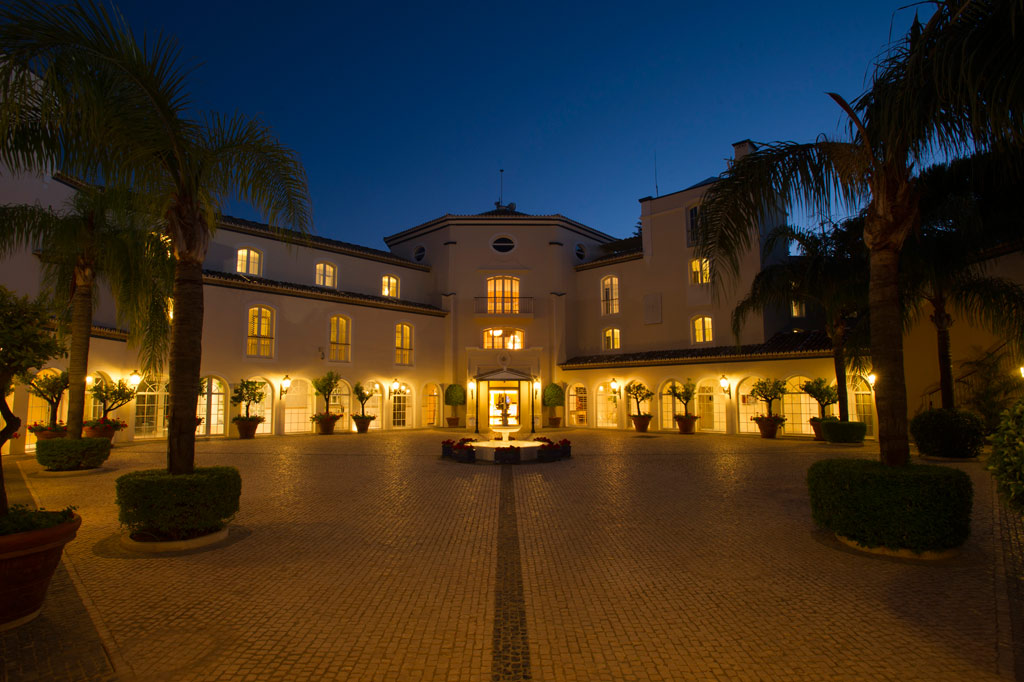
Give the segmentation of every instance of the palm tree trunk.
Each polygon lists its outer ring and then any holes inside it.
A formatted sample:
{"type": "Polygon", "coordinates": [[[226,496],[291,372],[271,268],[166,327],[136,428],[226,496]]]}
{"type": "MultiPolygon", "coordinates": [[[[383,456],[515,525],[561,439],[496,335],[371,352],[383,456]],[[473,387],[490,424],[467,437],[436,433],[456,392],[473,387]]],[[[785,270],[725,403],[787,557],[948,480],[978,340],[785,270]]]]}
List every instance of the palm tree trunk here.
{"type": "Polygon", "coordinates": [[[841,323],[835,325],[832,341],[832,353],[837,387],[839,419],[843,421],[849,421],[849,407],[846,372],[845,349],[846,337],[845,324],[841,323]]]}
{"type": "Polygon", "coordinates": [[[84,417],[86,380],[91,337],[94,269],[84,258],[80,258],[75,270],[75,288],[72,296],[71,339],[68,364],[69,391],[68,404],[67,438],[81,439],[84,417]]]}
{"type": "Polygon", "coordinates": [[[952,318],[945,310],[945,297],[940,295],[931,301],[933,308],[931,319],[936,328],[937,337],[938,362],[940,385],[941,405],[943,409],[954,409],[954,385],[952,373],[951,345],[949,328],[952,323],[952,318]]]}
{"type": "Polygon", "coordinates": [[[875,388],[876,409],[878,416],[878,433],[881,461],[888,466],[905,466],[909,460],[909,445],[907,433],[907,404],[904,372],[902,326],[898,285],[899,263],[899,248],[884,245],[870,252],[870,268],[869,301],[871,313],[871,356],[877,378],[875,388]]]}
{"type": "Polygon", "coordinates": [[[169,364],[170,380],[170,410],[167,459],[169,474],[190,474],[194,471],[195,417],[199,385],[202,350],[202,337],[204,312],[202,280],[202,262],[183,259],[180,255],[176,263],[173,294],[174,306],[169,364]]]}

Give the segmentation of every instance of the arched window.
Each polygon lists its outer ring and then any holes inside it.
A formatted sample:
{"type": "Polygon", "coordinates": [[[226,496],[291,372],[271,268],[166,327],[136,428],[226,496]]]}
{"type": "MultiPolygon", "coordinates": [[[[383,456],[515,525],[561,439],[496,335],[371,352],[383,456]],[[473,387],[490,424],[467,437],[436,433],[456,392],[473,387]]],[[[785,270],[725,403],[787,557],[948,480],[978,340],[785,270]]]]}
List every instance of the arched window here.
{"type": "Polygon", "coordinates": [[[257,276],[261,276],[262,272],[262,255],[259,251],[249,248],[242,248],[237,251],[236,271],[241,274],[257,276]]]}
{"type": "Polygon", "coordinates": [[[519,350],[524,348],[524,333],[522,329],[498,328],[490,328],[483,331],[483,349],[498,349],[519,350]]]}
{"type": "Polygon", "coordinates": [[[392,402],[392,417],[391,426],[395,428],[401,428],[409,425],[409,418],[408,409],[411,403],[411,392],[409,387],[405,384],[401,384],[397,390],[393,390],[391,394],[392,402]]]}
{"type": "Polygon", "coordinates": [[[519,285],[519,278],[508,276],[497,276],[487,278],[487,313],[492,314],[518,314],[520,310],[519,285]]]}
{"type": "Polygon", "coordinates": [[[606,276],[601,281],[601,295],[602,315],[619,314],[619,281],[617,276],[606,276]]]}
{"type": "Polygon", "coordinates": [[[404,365],[411,365],[413,356],[412,329],[410,324],[400,323],[395,326],[395,364],[404,365]]]}
{"type": "MultiPolygon", "coordinates": [[[[371,392],[371,397],[365,404],[365,415],[376,417],[370,423],[369,430],[379,430],[383,428],[382,405],[382,388],[380,383],[371,380],[363,382],[363,385],[368,392],[371,392]]],[[[357,400],[353,399],[352,406],[356,414],[360,414],[362,408],[357,400]]],[[[355,430],[356,426],[353,421],[350,429],[355,430]]]]}
{"type": "Polygon", "coordinates": [[[738,432],[743,433],[758,433],[759,430],[755,422],[751,421],[752,417],[765,413],[765,405],[750,394],[753,384],[762,377],[752,376],[742,381],[737,387],[736,392],[738,403],[738,432]]]}
{"type": "Polygon", "coordinates": [[[587,388],[580,384],[570,386],[568,393],[567,408],[569,419],[569,424],[575,426],[587,426],[587,388]]]}
{"type": "MultiPolygon", "coordinates": [[[[627,416],[634,416],[648,414],[652,413],[651,412],[650,398],[640,402],[639,411],[637,413],[637,408],[636,401],[628,397],[628,393],[623,390],[623,397],[626,402],[627,412],[627,416]]],[[[627,386],[634,384],[638,382],[631,382],[627,386]]]]}
{"type": "MultiPolygon", "coordinates": [[[[37,422],[45,424],[50,424],[51,409],[50,404],[42,398],[34,394],[30,393],[28,397],[28,412],[25,424],[31,424],[37,422]]],[[[66,422],[67,414],[67,401],[63,396],[58,405],[57,422],[66,422]]],[[[36,436],[26,428],[24,432],[26,439],[26,446],[34,446],[37,440],[36,436]]],[[[61,370],[51,368],[39,371],[39,375],[44,376],[60,374],[61,370]]]]}
{"type": "Polygon", "coordinates": [[[787,392],[781,400],[782,415],[786,416],[785,433],[790,434],[813,435],[813,430],[809,422],[809,418],[818,416],[819,409],[816,401],[803,391],[801,387],[804,382],[808,381],[808,377],[802,376],[795,376],[786,381],[787,392]]]}
{"type": "Polygon", "coordinates": [[[201,378],[200,391],[198,396],[196,418],[203,420],[197,425],[196,434],[206,436],[213,435],[224,435],[226,423],[225,417],[227,402],[227,390],[224,382],[213,376],[201,378]]]}
{"type": "Polygon", "coordinates": [[[263,401],[253,404],[250,409],[251,416],[260,416],[264,417],[264,421],[257,427],[256,434],[273,434],[273,409],[274,390],[271,383],[262,377],[251,377],[250,380],[261,382],[264,395],[263,401]]]}
{"type": "Polygon", "coordinates": [[[159,438],[166,435],[169,405],[168,401],[169,385],[167,381],[151,376],[146,376],[139,385],[136,392],[135,433],[135,438],[159,438]]]}
{"type": "Polygon", "coordinates": [[[692,259],[690,262],[690,284],[699,285],[708,284],[710,281],[710,259],[704,258],[692,259]]]}
{"type": "Polygon", "coordinates": [[[349,423],[351,412],[351,389],[349,385],[345,380],[340,381],[336,390],[332,393],[330,401],[329,411],[335,414],[342,414],[343,416],[336,425],[336,430],[343,432],[350,428],[349,423]]]}
{"type": "Polygon", "coordinates": [[[271,308],[264,306],[254,306],[248,310],[248,326],[247,355],[251,357],[273,357],[274,351],[274,313],[271,308]]]}
{"type": "Polygon", "coordinates": [[[350,323],[350,319],[342,315],[335,315],[330,318],[329,343],[329,360],[335,362],[349,362],[351,358],[350,323]]]}
{"type": "Polygon", "coordinates": [[[313,430],[313,424],[310,419],[315,411],[315,394],[309,381],[302,379],[293,379],[284,398],[285,419],[284,428],[284,433],[308,433],[313,430]]]}
{"type": "Polygon", "coordinates": [[[382,278],[382,296],[395,298],[399,298],[400,294],[400,279],[391,275],[384,275],[382,278]]]}
{"type": "Polygon", "coordinates": [[[693,339],[693,343],[709,343],[713,341],[712,324],[712,319],[708,316],[700,316],[693,319],[692,323],[693,339]]]}
{"type": "Polygon", "coordinates": [[[618,428],[618,396],[611,388],[609,382],[598,385],[596,401],[596,419],[598,428],[618,428]]]}
{"type": "Polygon", "coordinates": [[[441,393],[439,388],[436,384],[426,385],[423,396],[423,426],[439,426],[441,419],[441,393]]]}
{"type": "Polygon", "coordinates": [[[616,328],[610,328],[603,331],[603,345],[602,343],[603,350],[615,350],[620,348],[620,330],[616,328]]]}
{"type": "Polygon", "coordinates": [[[333,288],[337,286],[337,269],[333,264],[323,262],[315,264],[315,282],[317,286],[333,288]]]}
{"type": "Polygon", "coordinates": [[[84,417],[86,420],[93,419],[100,419],[103,415],[103,403],[99,400],[91,393],[91,389],[96,386],[107,386],[111,384],[103,374],[98,372],[90,375],[86,378],[86,408],[84,417]]]}
{"type": "Polygon", "coordinates": [[[867,426],[866,436],[874,437],[875,409],[873,390],[869,383],[859,376],[855,376],[849,381],[853,394],[853,410],[850,419],[864,422],[867,426]]]}
{"type": "Polygon", "coordinates": [[[727,428],[726,421],[726,406],[727,400],[726,395],[722,393],[721,387],[718,379],[710,378],[699,381],[695,398],[694,413],[699,416],[698,426],[699,430],[724,432],[727,428]]]}
{"type": "MultiPolygon", "coordinates": [[[[684,414],[684,407],[682,403],[674,398],[670,392],[672,387],[675,386],[682,390],[683,386],[683,382],[676,380],[669,380],[663,386],[660,395],[661,410],[660,425],[662,429],[672,429],[675,423],[674,416],[684,414]]],[[[692,400],[689,406],[690,414],[694,414],[695,405],[692,400]]]]}

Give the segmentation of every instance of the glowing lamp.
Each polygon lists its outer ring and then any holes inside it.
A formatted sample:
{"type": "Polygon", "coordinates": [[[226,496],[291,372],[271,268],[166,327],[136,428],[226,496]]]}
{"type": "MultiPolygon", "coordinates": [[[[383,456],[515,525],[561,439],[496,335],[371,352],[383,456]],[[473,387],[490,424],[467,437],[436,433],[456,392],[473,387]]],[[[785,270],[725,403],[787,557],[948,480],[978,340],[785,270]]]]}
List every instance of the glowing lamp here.
{"type": "Polygon", "coordinates": [[[538,392],[541,388],[541,382],[539,378],[538,378],[534,380],[533,385],[534,389],[538,392]]]}
{"type": "Polygon", "coordinates": [[[401,386],[401,385],[397,378],[396,377],[391,384],[391,389],[392,393],[397,393],[401,386]]]}
{"type": "Polygon", "coordinates": [[[727,377],[723,374],[720,379],[719,382],[723,395],[724,394],[731,397],[731,390],[730,383],[727,377]]]}
{"type": "Polygon", "coordinates": [[[88,374],[85,378],[85,382],[87,386],[88,386],[92,385],[94,381],[94,377],[88,374]]]}
{"type": "Polygon", "coordinates": [[[292,381],[288,375],[286,374],[283,378],[280,383],[280,397],[283,398],[289,389],[292,381]]]}
{"type": "Polygon", "coordinates": [[[142,377],[138,371],[139,370],[133,370],[129,375],[128,379],[131,386],[136,387],[141,383],[142,377]]]}
{"type": "Polygon", "coordinates": [[[877,378],[877,377],[873,372],[866,377],[870,387],[873,389],[875,385],[877,378]]]}
{"type": "Polygon", "coordinates": [[[613,378],[610,383],[610,387],[612,391],[613,392],[617,392],[619,387],[619,385],[617,381],[613,378]]]}

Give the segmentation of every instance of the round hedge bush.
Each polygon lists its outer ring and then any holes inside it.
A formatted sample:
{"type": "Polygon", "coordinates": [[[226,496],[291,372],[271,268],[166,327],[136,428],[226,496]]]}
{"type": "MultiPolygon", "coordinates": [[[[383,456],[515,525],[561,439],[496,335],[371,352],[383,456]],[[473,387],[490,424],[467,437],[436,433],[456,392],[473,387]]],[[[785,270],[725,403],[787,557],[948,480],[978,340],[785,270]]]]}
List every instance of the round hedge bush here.
{"type": "Polygon", "coordinates": [[[827,419],[821,421],[821,429],[823,438],[828,442],[835,443],[862,443],[866,435],[867,429],[867,423],[856,421],[845,421],[831,420],[827,419]]]}
{"type": "Polygon", "coordinates": [[[979,455],[984,444],[984,425],[981,419],[972,413],[961,410],[931,409],[916,415],[911,421],[909,427],[910,433],[921,454],[934,457],[955,458],[971,458],[979,455]]]}
{"type": "Polygon", "coordinates": [[[929,465],[911,465],[900,467],[889,467],[877,461],[850,459],[829,459],[816,462],[808,469],[808,482],[813,520],[820,527],[869,547],[883,546],[892,549],[907,549],[916,552],[947,550],[962,545],[969,535],[973,495],[971,479],[962,471],[948,467],[929,465]]]}
{"type": "Polygon", "coordinates": [[[96,468],[100,466],[109,458],[111,450],[111,442],[105,438],[89,438],[75,439],[62,438],[49,440],[41,440],[36,443],[36,460],[49,471],[67,471],[96,468]]]}
{"type": "Polygon", "coordinates": [[[119,508],[119,521],[136,540],[185,540],[221,530],[238,510],[241,491],[241,477],[236,467],[196,467],[193,474],[173,475],[162,469],[136,471],[119,477],[116,482],[116,503],[119,508]]]}
{"type": "Polygon", "coordinates": [[[995,477],[1000,491],[1005,497],[1010,505],[1020,510],[1024,510],[1024,399],[1017,401],[1009,410],[1004,412],[999,426],[993,438],[993,451],[988,463],[988,467],[995,477]]]}

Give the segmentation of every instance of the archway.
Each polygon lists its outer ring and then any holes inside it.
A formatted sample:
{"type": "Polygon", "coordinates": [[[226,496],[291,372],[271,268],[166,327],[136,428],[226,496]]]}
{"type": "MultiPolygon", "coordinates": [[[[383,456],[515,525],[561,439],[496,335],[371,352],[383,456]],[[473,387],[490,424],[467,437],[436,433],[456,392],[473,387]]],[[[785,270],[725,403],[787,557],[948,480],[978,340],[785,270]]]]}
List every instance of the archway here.
{"type": "Polygon", "coordinates": [[[818,416],[818,406],[816,401],[801,389],[802,384],[810,379],[800,375],[789,378],[786,383],[787,392],[782,398],[782,414],[787,417],[785,428],[786,434],[813,435],[813,430],[809,422],[809,418],[818,416]]]}
{"type": "Polygon", "coordinates": [[[140,383],[136,392],[135,423],[135,438],[140,439],[165,437],[167,425],[169,406],[169,385],[166,378],[147,375],[140,383]]]}
{"type": "Polygon", "coordinates": [[[315,395],[310,382],[304,379],[298,378],[293,380],[284,397],[284,408],[285,412],[284,433],[310,433],[313,429],[311,418],[314,412],[314,403],[315,395]]]}
{"type": "Polygon", "coordinates": [[[336,390],[332,393],[330,403],[330,412],[337,414],[342,414],[343,416],[336,424],[336,431],[341,432],[350,429],[351,421],[351,388],[347,381],[341,380],[338,385],[336,390]]]}
{"type": "Polygon", "coordinates": [[[755,422],[751,421],[752,417],[765,412],[765,406],[750,394],[753,384],[761,378],[753,375],[745,379],[738,385],[736,390],[738,406],[738,433],[760,433],[755,422]]]}
{"type": "Polygon", "coordinates": [[[425,386],[423,394],[423,425],[427,427],[435,427],[440,426],[441,418],[441,396],[439,387],[435,384],[429,384],[425,386]]]}
{"type": "Polygon", "coordinates": [[[581,384],[574,384],[569,388],[566,408],[568,415],[568,425],[580,427],[586,427],[588,424],[588,417],[587,413],[588,405],[588,392],[586,387],[581,384]]]}
{"type": "Polygon", "coordinates": [[[866,437],[875,437],[875,403],[873,389],[863,377],[855,376],[850,381],[850,390],[853,396],[850,419],[863,422],[867,425],[866,437]]]}
{"type": "MultiPolygon", "coordinates": [[[[252,405],[250,411],[251,415],[264,417],[264,421],[260,423],[256,431],[257,434],[273,434],[273,408],[274,390],[272,385],[269,381],[262,377],[253,377],[249,380],[262,382],[262,386],[264,393],[264,397],[263,401],[252,405]]],[[[243,410],[245,406],[240,406],[243,410]]]]}
{"type": "Polygon", "coordinates": [[[202,378],[201,383],[201,390],[197,402],[197,418],[203,419],[196,429],[197,435],[205,436],[224,435],[226,431],[227,391],[227,384],[221,379],[212,375],[202,378]]]}
{"type": "MultiPolygon", "coordinates": [[[[684,412],[684,408],[681,402],[675,399],[670,392],[674,384],[677,388],[681,390],[683,386],[683,382],[676,379],[669,379],[663,383],[658,393],[659,399],[659,423],[661,429],[670,429],[674,428],[675,423],[674,419],[677,414],[681,416],[684,412]]],[[[689,407],[692,415],[695,406],[692,402],[689,407]]]]}
{"type": "Polygon", "coordinates": [[[402,382],[396,390],[392,389],[391,394],[392,411],[391,418],[391,426],[394,428],[404,428],[412,425],[412,421],[411,408],[413,398],[410,387],[402,382]]]}
{"type": "MultiPolygon", "coordinates": [[[[25,438],[26,447],[33,447],[37,441],[36,435],[27,429],[28,425],[33,423],[50,424],[50,405],[40,397],[29,393],[27,417],[22,427],[22,431],[25,438]]],[[[67,422],[67,398],[66,390],[58,407],[57,418],[58,422],[67,422]]],[[[39,375],[46,376],[59,374],[61,370],[53,368],[40,370],[39,375]]]]}
{"type": "Polygon", "coordinates": [[[596,424],[598,428],[618,428],[618,396],[612,391],[609,383],[603,383],[598,386],[596,404],[596,424]]]}

